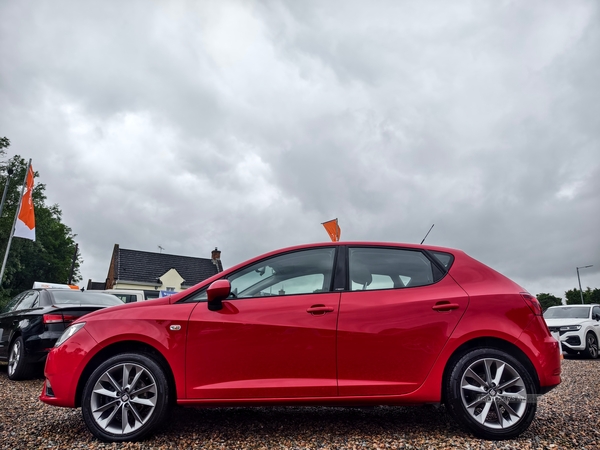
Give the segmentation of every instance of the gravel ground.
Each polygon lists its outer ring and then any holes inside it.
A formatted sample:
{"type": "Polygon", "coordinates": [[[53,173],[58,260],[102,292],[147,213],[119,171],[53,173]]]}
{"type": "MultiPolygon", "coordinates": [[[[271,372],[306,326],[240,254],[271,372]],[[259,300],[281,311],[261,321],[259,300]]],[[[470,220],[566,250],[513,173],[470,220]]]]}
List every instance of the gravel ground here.
{"type": "Polygon", "coordinates": [[[65,449],[89,448],[106,449],[180,449],[187,448],[210,449],[425,449],[600,449],[600,396],[598,386],[600,371],[600,360],[564,359],[563,364],[563,383],[539,400],[536,418],[530,428],[516,440],[494,442],[476,439],[459,429],[443,407],[426,406],[412,407],[378,407],[367,409],[304,407],[242,408],[220,408],[212,409],[174,408],[170,418],[155,435],[140,443],[106,444],[95,440],[86,428],[79,409],[67,409],[48,406],[38,401],[43,379],[12,383],[6,376],[6,365],[0,366],[0,449],[56,448],[65,449]]]}

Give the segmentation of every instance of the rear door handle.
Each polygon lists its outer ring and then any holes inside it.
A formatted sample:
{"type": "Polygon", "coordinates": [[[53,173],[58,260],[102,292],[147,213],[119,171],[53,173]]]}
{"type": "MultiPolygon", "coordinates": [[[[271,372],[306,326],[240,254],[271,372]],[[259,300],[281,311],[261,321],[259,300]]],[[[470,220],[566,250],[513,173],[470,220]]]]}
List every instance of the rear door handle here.
{"type": "Polygon", "coordinates": [[[327,306],[320,304],[316,304],[318,305],[313,305],[307,309],[307,313],[314,315],[322,315],[334,311],[334,307],[327,306]]]}
{"type": "Polygon", "coordinates": [[[460,305],[456,303],[451,303],[448,301],[440,301],[435,304],[432,308],[433,310],[441,312],[449,311],[457,309],[461,306],[460,305]]]}

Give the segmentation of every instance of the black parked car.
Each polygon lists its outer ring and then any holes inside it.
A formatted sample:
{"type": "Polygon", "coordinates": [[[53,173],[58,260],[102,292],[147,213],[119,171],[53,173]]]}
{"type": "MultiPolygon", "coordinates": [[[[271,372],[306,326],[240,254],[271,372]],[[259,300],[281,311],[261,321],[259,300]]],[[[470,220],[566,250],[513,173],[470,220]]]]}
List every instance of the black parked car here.
{"type": "Polygon", "coordinates": [[[93,293],[67,289],[33,289],[24,292],[13,298],[0,314],[0,361],[8,361],[8,377],[12,380],[18,380],[27,378],[31,376],[36,366],[40,366],[45,360],[48,352],[54,345],[65,329],[71,322],[88,313],[105,307],[124,304],[121,300],[110,294],[93,293]]]}

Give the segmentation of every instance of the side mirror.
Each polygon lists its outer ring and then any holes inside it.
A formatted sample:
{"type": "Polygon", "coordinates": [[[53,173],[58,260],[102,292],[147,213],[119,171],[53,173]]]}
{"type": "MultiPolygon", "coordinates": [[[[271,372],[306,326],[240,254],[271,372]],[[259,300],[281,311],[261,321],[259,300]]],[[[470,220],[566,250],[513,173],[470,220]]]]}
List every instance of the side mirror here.
{"type": "Polygon", "coordinates": [[[209,311],[220,311],[223,307],[222,301],[228,297],[231,291],[231,286],[229,280],[218,280],[212,283],[207,289],[208,307],[209,311]]]}

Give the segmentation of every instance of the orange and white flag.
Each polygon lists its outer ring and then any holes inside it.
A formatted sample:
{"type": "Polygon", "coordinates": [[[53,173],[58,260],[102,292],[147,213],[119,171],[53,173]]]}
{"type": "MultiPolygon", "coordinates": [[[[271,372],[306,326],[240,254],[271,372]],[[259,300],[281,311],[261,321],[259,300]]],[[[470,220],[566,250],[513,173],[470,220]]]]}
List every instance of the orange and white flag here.
{"type": "Polygon", "coordinates": [[[17,220],[15,226],[14,237],[19,237],[35,241],[35,220],[32,193],[34,185],[34,172],[30,164],[26,180],[26,185],[21,202],[17,220]]]}
{"type": "Polygon", "coordinates": [[[341,232],[341,230],[338,224],[338,220],[337,218],[323,223],[322,224],[326,230],[329,235],[331,240],[334,242],[336,242],[340,240],[341,232]]]}

